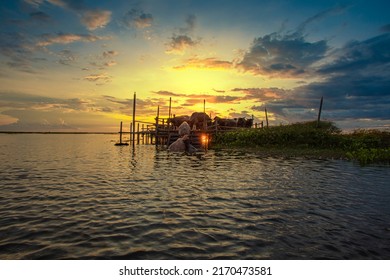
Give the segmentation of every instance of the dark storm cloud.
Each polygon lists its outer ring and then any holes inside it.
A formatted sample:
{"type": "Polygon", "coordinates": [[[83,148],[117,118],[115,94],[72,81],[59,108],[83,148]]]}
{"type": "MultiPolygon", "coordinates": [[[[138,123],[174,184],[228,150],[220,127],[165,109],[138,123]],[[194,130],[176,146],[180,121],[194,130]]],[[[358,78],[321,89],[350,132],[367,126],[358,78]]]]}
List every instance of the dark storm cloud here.
{"type": "Polygon", "coordinates": [[[263,111],[265,106],[269,111],[276,115],[277,118],[291,121],[314,120],[317,114],[321,96],[324,96],[323,117],[332,121],[340,121],[344,119],[353,119],[390,120],[390,81],[382,77],[367,77],[364,79],[354,76],[337,76],[323,82],[309,84],[309,85],[296,88],[289,95],[282,99],[277,99],[265,100],[264,106],[254,106],[252,110],[263,111]]]}
{"type": "Polygon", "coordinates": [[[390,69],[390,33],[368,39],[364,41],[352,41],[336,52],[338,56],[333,62],[323,67],[319,71],[320,74],[350,74],[358,72],[365,76],[364,72],[370,75],[375,74],[388,74],[390,69]]]}
{"type": "Polygon", "coordinates": [[[282,35],[277,33],[273,33],[262,37],[255,38],[250,48],[245,54],[242,60],[236,65],[240,69],[257,75],[278,76],[294,76],[301,75],[308,72],[308,68],[314,63],[322,59],[329,48],[326,41],[322,40],[315,42],[308,42],[302,34],[298,33],[290,35],[282,35]]]}
{"type": "MultiPolygon", "coordinates": [[[[388,78],[381,75],[362,76],[351,73],[348,75],[341,75],[333,76],[322,82],[318,82],[295,88],[289,95],[282,99],[272,100],[267,100],[265,105],[269,111],[277,115],[278,118],[292,120],[296,119],[305,120],[309,120],[316,117],[321,96],[324,96],[323,116],[333,121],[339,121],[345,119],[355,119],[390,120],[390,82],[388,78]]],[[[260,111],[264,110],[264,106],[253,108],[260,111]]]]}
{"type": "Polygon", "coordinates": [[[314,83],[296,89],[302,92],[302,95],[307,98],[318,98],[323,95],[327,101],[329,110],[333,112],[333,117],[363,118],[390,119],[390,78],[390,34],[385,34],[362,41],[354,41],[347,44],[337,52],[338,56],[333,62],[323,66],[318,72],[328,78],[324,82],[314,83]]]}
{"type": "Polygon", "coordinates": [[[301,100],[305,102],[306,108],[316,106],[320,97],[324,96],[327,111],[336,119],[341,119],[345,117],[352,118],[367,118],[390,119],[390,111],[387,109],[390,108],[390,82],[388,78],[381,76],[368,76],[364,77],[355,75],[350,75],[346,76],[338,76],[332,77],[325,81],[320,83],[314,83],[295,89],[296,96],[300,97],[296,100],[301,100]]]}
{"type": "Polygon", "coordinates": [[[259,37],[254,39],[249,49],[244,55],[241,61],[236,64],[237,68],[255,75],[263,75],[271,77],[296,77],[302,75],[310,75],[313,70],[312,65],[325,57],[330,48],[327,40],[321,40],[313,42],[308,41],[305,34],[305,29],[312,24],[322,20],[333,15],[342,13],[348,8],[345,6],[337,6],[318,13],[302,22],[296,29],[285,33],[280,32],[276,32],[259,37]]]}
{"type": "MultiPolygon", "coordinates": [[[[290,36],[283,36],[275,33],[255,39],[251,47],[238,66],[255,74],[286,76],[291,75],[295,77],[310,70],[312,75],[321,78],[319,82],[313,82],[299,86],[287,92],[274,90],[276,99],[267,98],[264,93],[272,89],[233,89],[245,93],[248,98],[256,97],[266,102],[264,106],[252,106],[253,110],[263,111],[266,106],[269,111],[276,115],[276,119],[295,120],[309,120],[316,117],[321,96],[324,96],[323,116],[334,121],[341,121],[345,119],[362,119],[382,121],[390,120],[390,32],[361,41],[354,40],[349,42],[339,49],[330,50],[325,40],[312,43],[306,41],[304,37],[296,33],[290,36]],[[328,62],[322,64],[315,70],[311,66],[326,56],[328,62]]],[[[328,14],[325,12],[304,22],[303,26],[328,14]]],[[[385,26],[380,29],[385,32],[389,26],[385,26]]]]}

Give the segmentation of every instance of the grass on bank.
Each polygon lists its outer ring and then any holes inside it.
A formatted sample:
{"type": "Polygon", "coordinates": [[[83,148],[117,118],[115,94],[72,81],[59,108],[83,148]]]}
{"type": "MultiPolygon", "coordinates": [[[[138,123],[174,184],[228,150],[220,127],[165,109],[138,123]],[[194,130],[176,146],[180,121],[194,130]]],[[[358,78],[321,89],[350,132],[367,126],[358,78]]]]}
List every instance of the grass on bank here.
{"type": "Polygon", "coordinates": [[[318,128],[316,122],[305,122],[259,129],[243,129],[227,132],[219,133],[214,137],[212,145],[215,148],[244,148],[253,151],[257,151],[272,155],[315,157],[320,158],[345,158],[358,161],[362,164],[366,164],[374,162],[379,162],[390,163],[390,132],[375,130],[357,130],[348,134],[342,134],[340,129],[330,122],[321,122],[318,128]]]}

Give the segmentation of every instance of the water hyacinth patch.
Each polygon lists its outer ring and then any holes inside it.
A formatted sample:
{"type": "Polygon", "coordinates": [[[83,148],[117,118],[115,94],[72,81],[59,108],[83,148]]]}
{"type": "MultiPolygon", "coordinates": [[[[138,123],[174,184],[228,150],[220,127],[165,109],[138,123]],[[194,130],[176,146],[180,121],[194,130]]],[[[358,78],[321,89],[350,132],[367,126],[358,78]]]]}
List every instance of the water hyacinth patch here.
{"type": "Polygon", "coordinates": [[[278,150],[282,152],[288,150],[290,154],[299,155],[315,154],[324,157],[337,154],[341,158],[347,158],[351,160],[356,160],[363,164],[378,162],[390,163],[390,132],[374,130],[357,130],[351,133],[345,134],[331,122],[321,122],[318,126],[316,122],[304,122],[259,129],[243,129],[222,133],[217,133],[212,141],[215,148],[249,148],[261,150],[267,149],[278,150]]]}

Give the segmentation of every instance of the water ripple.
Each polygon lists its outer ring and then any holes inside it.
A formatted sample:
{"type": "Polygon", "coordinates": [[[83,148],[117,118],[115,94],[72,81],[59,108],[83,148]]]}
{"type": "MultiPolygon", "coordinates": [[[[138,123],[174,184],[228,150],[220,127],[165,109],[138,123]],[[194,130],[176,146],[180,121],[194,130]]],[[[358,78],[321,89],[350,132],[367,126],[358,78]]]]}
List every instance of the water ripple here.
{"type": "Polygon", "coordinates": [[[381,166],[361,167],[345,161],[270,158],[243,152],[212,151],[194,156],[184,156],[157,149],[153,146],[115,147],[112,143],[113,135],[0,135],[4,159],[0,164],[1,191],[0,204],[0,259],[390,259],[390,209],[389,168],[381,166]]]}

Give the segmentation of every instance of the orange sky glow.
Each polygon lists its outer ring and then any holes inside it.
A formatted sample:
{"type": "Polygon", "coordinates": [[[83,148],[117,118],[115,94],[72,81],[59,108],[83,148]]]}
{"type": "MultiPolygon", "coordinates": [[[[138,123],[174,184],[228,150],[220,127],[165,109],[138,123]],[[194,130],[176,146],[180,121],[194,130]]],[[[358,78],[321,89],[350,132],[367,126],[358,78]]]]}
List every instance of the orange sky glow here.
{"type": "Polygon", "coordinates": [[[1,2],[0,72],[0,131],[87,131],[116,132],[120,121],[131,122],[133,92],[137,94],[136,120],[153,122],[159,105],[161,117],[168,117],[169,98],[172,98],[172,115],[188,115],[196,111],[203,111],[203,99],[208,114],[227,118],[254,117],[256,122],[265,121],[264,108],[268,110],[270,124],[275,125],[316,119],[320,98],[324,96],[323,119],[332,121],[343,128],[350,129],[362,127],[389,128],[389,69],[390,29],[386,9],[367,3],[359,3],[352,6],[347,3],[321,1],[308,5],[302,1],[260,1],[223,1],[210,1],[206,3],[195,1],[116,1],[20,0],[1,2]]]}

